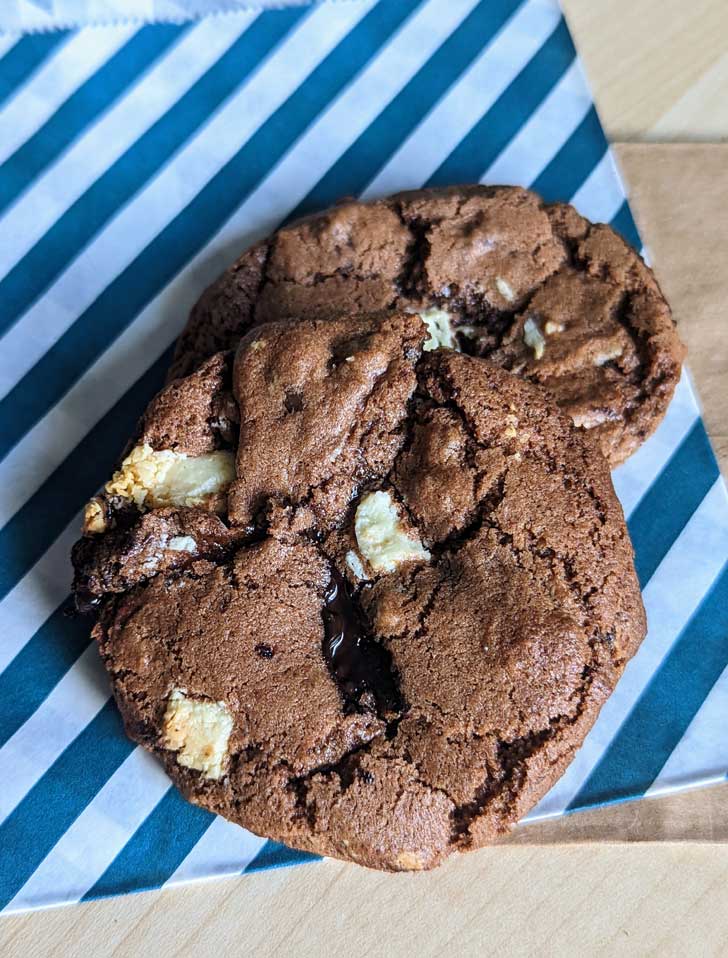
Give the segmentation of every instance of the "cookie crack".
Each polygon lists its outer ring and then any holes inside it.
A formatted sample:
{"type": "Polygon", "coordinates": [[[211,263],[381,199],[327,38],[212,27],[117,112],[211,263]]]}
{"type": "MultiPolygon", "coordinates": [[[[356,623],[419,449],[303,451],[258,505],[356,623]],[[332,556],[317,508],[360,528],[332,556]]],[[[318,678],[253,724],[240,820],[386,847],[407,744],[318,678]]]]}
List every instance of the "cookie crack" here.
{"type": "MultiPolygon", "coordinates": [[[[458,805],[451,813],[451,844],[467,845],[472,841],[471,828],[493,802],[503,798],[514,802],[522,788],[526,778],[528,761],[549,742],[561,736],[580,719],[585,709],[593,681],[594,663],[593,649],[590,660],[584,667],[576,707],[572,713],[563,713],[550,719],[548,725],[512,739],[498,739],[496,744],[497,770],[489,772],[485,780],[477,789],[469,802],[458,805]]],[[[559,761],[559,755],[548,764],[552,765],[559,761]]]]}
{"type": "Polygon", "coordinates": [[[438,372],[445,397],[445,401],[433,401],[433,408],[445,408],[458,416],[464,427],[470,441],[482,449],[488,448],[478,437],[476,427],[459,400],[458,391],[445,364],[441,363],[438,372]]]}
{"type": "MultiPolygon", "coordinates": [[[[513,542],[512,536],[501,527],[494,514],[504,497],[508,473],[507,465],[491,489],[476,505],[475,512],[465,527],[460,527],[439,543],[432,545],[433,553],[440,555],[456,546],[461,546],[472,540],[487,526],[498,533],[501,545],[508,546],[520,567],[523,568],[522,551],[513,542]]],[[[603,586],[603,582],[591,583],[587,586],[581,582],[573,559],[553,551],[552,557],[560,564],[564,578],[575,597],[585,619],[588,618],[590,596],[603,586]]],[[[457,415],[462,423],[470,442],[480,449],[488,449],[487,445],[478,439],[475,427],[458,400],[457,390],[446,370],[440,368],[441,382],[446,401],[432,404],[439,408],[445,408],[457,415]]],[[[603,502],[589,481],[585,480],[579,483],[594,504],[601,526],[607,525],[607,511],[603,502]]],[[[563,463],[558,463],[551,455],[542,456],[532,452],[552,472],[559,476],[566,489],[570,478],[563,463]]],[[[534,558],[544,559],[538,546],[532,541],[527,541],[526,549],[534,558]]],[[[600,544],[600,551],[604,552],[606,547],[600,544]]],[[[526,529],[527,536],[532,539],[530,531],[526,529]]]]}
{"type": "Polygon", "coordinates": [[[255,296],[252,303],[251,318],[249,326],[251,328],[258,325],[257,317],[259,304],[264,290],[270,281],[269,271],[277,239],[277,234],[274,234],[265,241],[265,251],[255,296]]]}
{"type": "Polygon", "coordinates": [[[501,544],[512,544],[512,538],[503,531],[493,517],[494,512],[502,502],[505,496],[505,482],[507,473],[503,472],[496,480],[493,487],[477,502],[471,518],[465,525],[458,528],[432,547],[433,553],[440,556],[448,552],[456,551],[475,539],[485,527],[492,528],[500,534],[502,540],[501,544]]]}
{"type": "Polygon", "coordinates": [[[342,785],[342,791],[346,791],[353,783],[357,766],[362,756],[370,751],[374,744],[384,736],[384,729],[371,738],[352,747],[334,762],[322,763],[308,770],[302,775],[292,777],[288,781],[296,788],[310,783],[311,779],[318,775],[327,776],[335,774],[340,778],[342,785]]]}
{"type": "MultiPolygon", "coordinates": [[[[613,309],[612,315],[615,322],[623,328],[629,337],[639,361],[637,368],[630,372],[623,370],[618,359],[610,361],[609,366],[617,369],[624,379],[634,385],[642,382],[648,363],[646,344],[639,332],[630,321],[634,300],[634,294],[628,290],[623,293],[613,309]]],[[[640,395],[644,390],[644,385],[640,390],[640,395]]]]}
{"type": "MultiPolygon", "coordinates": [[[[464,348],[463,352],[483,358],[487,358],[502,347],[504,340],[508,337],[519,318],[529,313],[533,301],[548,281],[558,274],[564,268],[563,264],[546,276],[532,289],[525,294],[516,309],[510,310],[498,310],[490,306],[492,313],[486,313],[481,327],[477,321],[474,325],[476,329],[483,328],[493,340],[491,343],[482,344],[476,353],[464,348]],[[499,321],[493,326],[492,321],[494,317],[499,321]]],[[[499,360],[497,364],[512,372],[513,361],[503,362],[499,360]]],[[[465,334],[461,334],[459,341],[462,346],[467,346],[470,338],[465,334]]]]}
{"type": "MultiPolygon", "coordinates": [[[[339,778],[342,794],[349,789],[360,774],[360,763],[362,758],[370,752],[375,743],[380,741],[384,732],[380,732],[371,738],[352,747],[334,762],[323,763],[308,770],[303,775],[289,776],[287,786],[294,794],[296,808],[311,828],[316,826],[316,803],[309,803],[309,794],[312,781],[316,776],[330,777],[335,775],[339,778]]],[[[371,773],[364,772],[359,776],[366,781],[373,780],[371,773]]]]}
{"type": "MultiPolygon", "coordinates": [[[[144,587],[160,576],[165,576],[171,580],[182,575],[192,576],[191,567],[198,562],[209,562],[219,567],[226,566],[240,549],[252,546],[262,540],[260,534],[240,535],[226,544],[216,539],[205,541],[192,553],[182,551],[174,553],[174,565],[165,568],[134,570],[133,562],[136,554],[143,551],[144,547],[155,540],[151,532],[141,543],[129,542],[125,545],[124,540],[133,537],[135,526],[125,529],[115,530],[105,536],[97,543],[90,539],[80,539],[74,546],[72,557],[76,569],[72,587],[76,600],[77,612],[84,614],[97,608],[101,600],[108,595],[121,595],[136,587],[144,587]],[[104,554],[115,547],[120,556],[109,570],[104,567],[104,554]],[[117,536],[121,541],[120,545],[108,544],[108,536],[117,536]],[[124,563],[132,563],[132,572],[124,575],[124,563]]],[[[160,546],[163,551],[167,546],[160,546]]]]}
{"type": "Polygon", "coordinates": [[[322,615],[324,629],[323,656],[343,702],[345,714],[374,711],[382,721],[392,721],[406,710],[406,705],[400,691],[399,675],[393,663],[393,655],[375,636],[354,593],[349,588],[347,581],[330,561],[330,580],[325,594],[322,615]]]}
{"type": "Polygon", "coordinates": [[[418,624],[411,636],[411,640],[415,641],[421,638],[425,632],[429,618],[433,611],[437,602],[440,593],[445,586],[453,583],[452,569],[448,569],[446,573],[442,575],[430,593],[422,609],[418,611],[418,624]]]}
{"type": "Polygon", "coordinates": [[[419,217],[411,219],[405,216],[403,204],[399,202],[393,202],[391,207],[398,217],[401,223],[409,232],[411,240],[405,254],[401,269],[394,282],[401,295],[409,299],[417,299],[422,295],[425,272],[425,267],[430,251],[430,245],[428,234],[432,224],[419,217]]]}

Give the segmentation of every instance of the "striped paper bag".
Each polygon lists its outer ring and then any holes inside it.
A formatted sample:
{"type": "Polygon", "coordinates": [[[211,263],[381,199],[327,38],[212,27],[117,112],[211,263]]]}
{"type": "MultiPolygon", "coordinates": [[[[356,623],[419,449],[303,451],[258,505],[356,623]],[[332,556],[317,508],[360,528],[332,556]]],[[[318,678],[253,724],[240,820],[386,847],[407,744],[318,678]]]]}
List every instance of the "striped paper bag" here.
{"type": "MultiPolygon", "coordinates": [[[[264,11],[252,9],[175,24],[97,26],[23,36],[0,33],[0,719],[0,907],[8,912],[294,862],[310,857],[267,842],[184,801],[152,758],[126,738],[85,619],[68,618],[69,550],[79,531],[81,505],[99,487],[148,400],[161,385],[173,341],[200,291],[241,251],[292,214],[323,207],[343,195],[379,196],[404,188],[469,181],[531,185],[548,200],[568,200],[590,219],[609,222],[636,245],[639,237],[560,9],[552,0],[348,0],[264,11]]],[[[687,374],[660,429],[613,477],[628,519],[650,626],[647,638],[566,774],[528,817],[532,819],[723,779],[728,765],[728,745],[723,731],[728,695],[728,501],[687,374]]]]}

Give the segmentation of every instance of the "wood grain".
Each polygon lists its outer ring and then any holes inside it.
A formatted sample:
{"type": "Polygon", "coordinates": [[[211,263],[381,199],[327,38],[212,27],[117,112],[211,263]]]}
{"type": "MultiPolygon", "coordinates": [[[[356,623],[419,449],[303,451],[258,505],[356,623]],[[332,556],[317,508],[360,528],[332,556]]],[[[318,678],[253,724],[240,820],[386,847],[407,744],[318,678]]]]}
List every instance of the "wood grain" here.
{"type": "Polygon", "coordinates": [[[726,140],[728,135],[728,3],[724,0],[587,0],[561,0],[578,49],[585,64],[602,122],[609,138],[616,141],[726,140]]]}
{"type": "Polygon", "coordinates": [[[728,929],[728,856],[720,846],[659,845],[494,848],[447,863],[437,873],[387,876],[332,861],[262,875],[84,905],[22,919],[6,919],[2,926],[4,954],[7,958],[53,955],[129,958],[133,956],[294,955],[298,958],[354,954],[373,958],[397,956],[566,956],[722,956],[728,929]]]}
{"type": "MultiPolygon", "coordinates": [[[[608,955],[725,956],[728,931],[728,787],[724,786],[597,811],[517,831],[506,844],[458,859],[429,875],[385,876],[332,861],[0,920],[0,954],[9,958],[44,956],[155,956],[239,954],[317,956],[349,951],[369,956],[490,954],[556,956],[608,955]]],[[[603,121],[611,137],[629,140],[728,138],[728,1],[714,0],[562,0],[590,77],[603,121]]],[[[724,408],[728,397],[728,340],[723,319],[728,241],[728,147],[627,145],[617,147],[640,224],[690,350],[690,364],[725,471],[728,446],[724,408]]]]}

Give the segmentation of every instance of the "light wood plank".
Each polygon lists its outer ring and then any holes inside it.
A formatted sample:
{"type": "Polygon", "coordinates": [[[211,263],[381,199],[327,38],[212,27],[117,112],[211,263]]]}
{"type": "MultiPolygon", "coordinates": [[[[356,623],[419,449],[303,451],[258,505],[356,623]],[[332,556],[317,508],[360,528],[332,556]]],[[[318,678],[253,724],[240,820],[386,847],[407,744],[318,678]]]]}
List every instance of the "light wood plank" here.
{"type": "Polygon", "coordinates": [[[727,95],[723,67],[715,67],[728,51],[728,3],[723,0],[603,0],[561,0],[577,46],[585,63],[602,121],[609,137],[615,140],[696,139],[728,139],[727,95]],[[711,114],[711,104],[717,104],[717,114],[711,114]]]}
{"type": "Polygon", "coordinates": [[[659,845],[494,848],[450,862],[432,874],[389,876],[330,861],[286,871],[91,904],[36,916],[32,919],[7,919],[2,925],[5,958],[26,958],[30,955],[70,955],[124,958],[135,956],[294,955],[298,957],[359,954],[370,956],[509,955],[569,956],[598,955],[722,956],[728,931],[728,857],[723,846],[659,845]]]}

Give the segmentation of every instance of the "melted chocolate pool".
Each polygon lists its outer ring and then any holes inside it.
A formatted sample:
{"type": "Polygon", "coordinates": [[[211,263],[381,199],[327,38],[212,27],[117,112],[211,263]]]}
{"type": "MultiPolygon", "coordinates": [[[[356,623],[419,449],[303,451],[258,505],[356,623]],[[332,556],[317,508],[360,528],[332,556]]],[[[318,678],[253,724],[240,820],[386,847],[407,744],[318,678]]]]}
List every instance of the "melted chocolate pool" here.
{"type": "Polygon", "coordinates": [[[324,653],[329,668],[341,692],[347,712],[374,706],[381,715],[402,711],[402,704],[391,654],[371,637],[367,630],[361,614],[351,596],[346,581],[336,569],[332,568],[330,582],[325,597],[323,616],[325,632],[324,653]]]}

